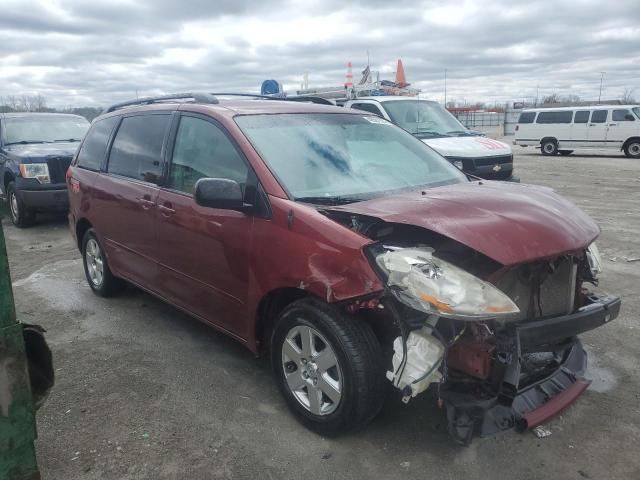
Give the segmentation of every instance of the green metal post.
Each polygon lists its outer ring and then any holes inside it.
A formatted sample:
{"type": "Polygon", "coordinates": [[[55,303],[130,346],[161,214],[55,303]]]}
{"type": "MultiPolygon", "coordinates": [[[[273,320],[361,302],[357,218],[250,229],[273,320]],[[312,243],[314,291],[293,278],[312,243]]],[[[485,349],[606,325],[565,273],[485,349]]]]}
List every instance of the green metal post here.
{"type": "Polygon", "coordinates": [[[0,222],[0,480],[35,480],[40,478],[36,460],[34,443],[35,437],[35,413],[30,385],[22,326],[16,319],[15,309],[3,228],[0,222]]]}

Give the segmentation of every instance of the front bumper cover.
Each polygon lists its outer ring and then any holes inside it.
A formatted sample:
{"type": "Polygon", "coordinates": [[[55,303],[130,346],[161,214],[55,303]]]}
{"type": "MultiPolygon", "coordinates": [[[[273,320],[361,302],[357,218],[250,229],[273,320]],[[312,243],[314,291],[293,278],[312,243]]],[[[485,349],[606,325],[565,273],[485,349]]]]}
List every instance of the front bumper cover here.
{"type": "Polygon", "coordinates": [[[616,318],[620,309],[621,301],[618,297],[593,295],[589,297],[590,303],[572,314],[530,322],[522,322],[497,335],[496,361],[493,382],[499,387],[491,395],[448,388],[442,389],[441,396],[446,406],[449,432],[458,443],[468,445],[474,436],[488,436],[500,431],[514,428],[520,431],[537,426],[557,414],[573,402],[591,383],[583,377],[587,364],[587,355],[576,335],[598,327],[616,318]],[[522,373],[522,355],[531,352],[545,352],[550,351],[563,352],[563,360],[559,367],[538,381],[521,383],[522,373]]]}

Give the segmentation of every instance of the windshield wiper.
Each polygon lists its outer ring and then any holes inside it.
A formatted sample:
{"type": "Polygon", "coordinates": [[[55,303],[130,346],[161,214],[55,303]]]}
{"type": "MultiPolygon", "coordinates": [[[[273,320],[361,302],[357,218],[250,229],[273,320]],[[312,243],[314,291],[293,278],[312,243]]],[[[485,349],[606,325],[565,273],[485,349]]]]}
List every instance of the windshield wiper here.
{"type": "Polygon", "coordinates": [[[306,197],[296,197],[295,200],[296,201],[315,204],[328,205],[341,205],[363,201],[362,198],[349,197],[343,196],[308,196],[306,197]]]}
{"type": "Polygon", "coordinates": [[[415,136],[423,136],[438,137],[447,136],[445,135],[435,131],[429,130],[415,129],[417,130],[411,133],[415,136]]]}
{"type": "Polygon", "coordinates": [[[8,142],[4,145],[14,145],[18,144],[22,145],[31,144],[36,144],[51,143],[51,142],[35,140],[22,140],[20,141],[8,142]]]}
{"type": "Polygon", "coordinates": [[[74,138],[70,138],[68,139],[57,139],[52,142],[78,142],[82,140],[74,138]]]}
{"type": "Polygon", "coordinates": [[[451,131],[447,132],[447,135],[466,136],[473,136],[473,135],[470,131],[466,130],[453,130],[455,131],[451,131]]]}

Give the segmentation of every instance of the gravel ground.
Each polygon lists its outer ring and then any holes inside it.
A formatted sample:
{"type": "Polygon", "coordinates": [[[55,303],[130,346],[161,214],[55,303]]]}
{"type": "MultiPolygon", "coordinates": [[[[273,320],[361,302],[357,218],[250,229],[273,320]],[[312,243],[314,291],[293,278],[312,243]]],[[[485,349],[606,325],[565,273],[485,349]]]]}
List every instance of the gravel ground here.
{"type": "Polygon", "coordinates": [[[640,382],[637,368],[640,355],[640,328],[636,320],[640,311],[640,261],[628,261],[640,257],[640,161],[594,153],[579,156],[548,158],[531,149],[516,149],[515,167],[523,182],[549,185],[575,202],[595,218],[603,230],[599,245],[604,258],[603,288],[623,297],[623,311],[615,322],[582,336],[590,355],[589,373],[594,383],[576,404],[547,425],[553,435],[539,440],[535,435],[509,432],[485,439],[476,439],[469,448],[457,447],[448,438],[442,414],[427,395],[406,405],[391,401],[366,431],[334,439],[324,439],[304,429],[292,418],[271,379],[269,367],[265,359],[256,359],[239,344],[148,295],[132,289],[117,299],[97,299],[86,285],[78,252],[71,240],[64,218],[50,217],[29,230],[17,230],[4,220],[19,319],[44,325],[54,353],[57,383],[48,401],[38,414],[39,438],[36,445],[43,479],[95,479],[328,478],[412,478],[625,479],[640,478],[640,382]]]}

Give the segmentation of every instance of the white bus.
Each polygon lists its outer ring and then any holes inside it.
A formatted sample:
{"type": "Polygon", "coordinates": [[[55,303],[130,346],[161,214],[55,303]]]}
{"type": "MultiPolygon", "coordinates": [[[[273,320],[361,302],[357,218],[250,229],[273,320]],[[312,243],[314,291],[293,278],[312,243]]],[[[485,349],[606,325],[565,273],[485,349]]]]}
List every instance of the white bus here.
{"type": "Polygon", "coordinates": [[[609,149],[622,150],[629,158],[640,158],[640,105],[597,105],[599,106],[525,109],[520,115],[515,134],[514,145],[540,147],[542,155],[568,155],[576,149],[609,149]]]}

